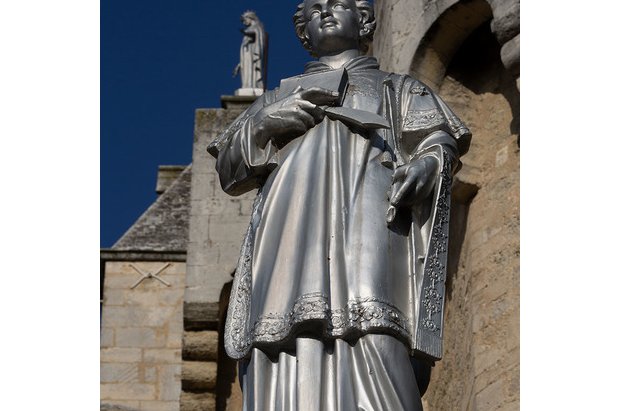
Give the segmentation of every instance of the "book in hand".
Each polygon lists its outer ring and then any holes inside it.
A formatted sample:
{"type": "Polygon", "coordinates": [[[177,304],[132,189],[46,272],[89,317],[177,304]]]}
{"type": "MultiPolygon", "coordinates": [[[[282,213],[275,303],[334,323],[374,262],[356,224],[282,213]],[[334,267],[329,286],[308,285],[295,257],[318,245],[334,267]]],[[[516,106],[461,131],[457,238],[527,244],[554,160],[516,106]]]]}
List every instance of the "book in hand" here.
{"type": "Polygon", "coordinates": [[[331,70],[308,74],[304,74],[284,79],[281,80],[278,95],[282,98],[289,96],[299,87],[305,91],[313,87],[319,87],[339,94],[339,97],[335,104],[337,106],[341,106],[344,100],[348,83],[348,74],[344,67],[339,69],[331,70]]]}
{"type": "Polygon", "coordinates": [[[334,107],[324,106],[321,107],[324,111],[327,117],[333,120],[339,120],[346,124],[352,125],[359,128],[369,129],[390,128],[389,123],[381,116],[375,113],[371,112],[342,106],[348,86],[348,75],[345,67],[337,69],[308,74],[304,74],[288,78],[281,80],[280,86],[278,94],[280,99],[288,96],[300,88],[306,90],[316,86],[331,91],[338,92],[339,97],[334,107]]]}

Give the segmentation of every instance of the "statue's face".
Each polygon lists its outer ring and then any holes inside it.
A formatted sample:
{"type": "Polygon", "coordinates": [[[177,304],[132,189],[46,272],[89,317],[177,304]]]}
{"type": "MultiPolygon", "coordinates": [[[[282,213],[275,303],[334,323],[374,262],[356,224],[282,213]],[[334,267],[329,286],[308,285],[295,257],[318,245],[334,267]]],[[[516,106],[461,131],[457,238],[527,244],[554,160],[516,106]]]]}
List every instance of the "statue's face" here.
{"type": "Polygon", "coordinates": [[[336,54],[346,50],[355,49],[359,49],[359,43],[361,23],[361,16],[357,9],[355,0],[304,0],[304,14],[307,22],[306,27],[306,33],[313,51],[319,56],[336,54]]]}

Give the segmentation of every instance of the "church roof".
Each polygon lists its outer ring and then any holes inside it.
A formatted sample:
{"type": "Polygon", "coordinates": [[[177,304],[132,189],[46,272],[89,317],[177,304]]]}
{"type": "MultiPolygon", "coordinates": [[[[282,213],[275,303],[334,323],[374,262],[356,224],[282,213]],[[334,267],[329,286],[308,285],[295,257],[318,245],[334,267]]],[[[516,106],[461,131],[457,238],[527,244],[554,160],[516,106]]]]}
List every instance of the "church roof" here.
{"type": "Polygon", "coordinates": [[[176,179],[137,220],[110,249],[118,251],[151,251],[186,252],[187,248],[189,229],[190,192],[191,174],[191,165],[188,165],[176,179]]]}

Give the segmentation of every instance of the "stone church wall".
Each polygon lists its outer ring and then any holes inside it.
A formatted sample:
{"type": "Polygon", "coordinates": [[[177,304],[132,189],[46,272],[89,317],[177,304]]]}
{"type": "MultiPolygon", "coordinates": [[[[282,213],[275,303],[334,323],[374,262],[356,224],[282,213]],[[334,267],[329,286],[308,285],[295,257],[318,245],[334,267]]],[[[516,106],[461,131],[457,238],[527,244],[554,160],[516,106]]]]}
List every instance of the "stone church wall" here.
{"type": "Polygon", "coordinates": [[[123,406],[129,409],[159,411],[178,411],[181,388],[181,346],[183,327],[182,309],[185,284],[185,263],[173,262],[160,273],[159,277],[169,283],[170,287],[153,278],[145,279],[133,289],[131,288],[142,276],[133,266],[146,273],[155,273],[167,263],[155,261],[106,261],[103,298],[100,358],[100,392],[102,407],[123,406]]]}
{"type": "Polygon", "coordinates": [[[249,222],[255,191],[234,198],[222,192],[215,166],[215,160],[206,150],[208,144],[232,122],[253,99],[242,97],[222,96],[225,109],[197,109],[195,118],[188,253],[187,257],[188,267],[184,306],[183,389],[180,402],[182,411],[240,409],[239,387],[236,381],[236,363],[225,356],[222,342],[222,337],[232,276],[237,264],[241,243],[249,222]]]}
{"type": "Polygon", "coordinates": [[[462,1],[376,0],[375,5],[379,21],[373,49],[384,70],[410,73],[426,82],[445,100],[472,130],[473,138],[469,153],[462,158],[463,168],[456,177],[453,195],[449,264],[444,331],[444,357],[433,369],[429,388],[423,398],[426,411],[445,410],[519,410],[519,102],[518,79],[519,1],[462,1]]]}
{"type": "MultiPolygon", "coordinates": [[[[518,1],[450,0],[375,0],[378,22],[373,51],[384,70],[415,75],[433,87],[471,128],[474,135],[469,153],[462,158],[463,167],[455,179],[444,335],[444,357],[433,369],[430,386],[423,398],[426,411],[459,410],[517,410],[519,406],[519,214],[518,1]]],[[[187,251],[187,263],[176,260],[160,276],[172,284],[170,288],[151,278],[130,289],[140,276],[129,263],[152,273],[167,262],[106,259],[102,317],[101,360],[101,409],[115,405],[137,410],[240,410],[240,396],[234,362],[225,357],[221,340],[231,282],[255,193],[232,198],[221,190],[213,159],[205,148],[251,102],[244,98],[223,96],[224,109],[202,109],[196,110],[191,184],[187,227],[188,235],[174,234],[184,241],[173,252],[187,251]]]]}

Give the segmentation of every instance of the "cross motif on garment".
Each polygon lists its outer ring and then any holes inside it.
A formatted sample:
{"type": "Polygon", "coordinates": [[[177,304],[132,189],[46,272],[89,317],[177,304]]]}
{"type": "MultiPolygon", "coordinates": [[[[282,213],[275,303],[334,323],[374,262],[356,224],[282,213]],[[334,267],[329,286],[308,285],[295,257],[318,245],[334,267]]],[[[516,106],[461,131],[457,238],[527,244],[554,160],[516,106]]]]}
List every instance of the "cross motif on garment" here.
{"type": "Polygon", "coordinates": [[[136,271],[143,276],[130,287],[132,289],[136,288],[140,283],[146,279],[152,278],[157,280],[169,287],[172,285],[158,276],[158,275],[164,271],[167,267],[171,265],[171,263],[167,263],[162,267],[154,273],[149,272],[145,272],[140,269],[132,264],[128,264],[136,271]]]}

